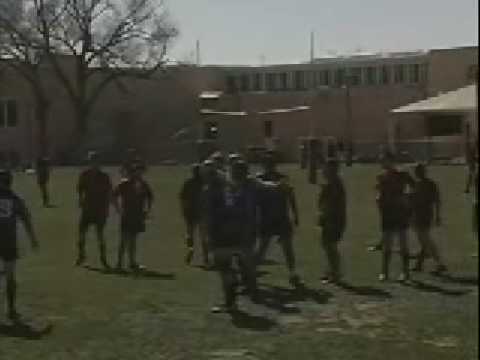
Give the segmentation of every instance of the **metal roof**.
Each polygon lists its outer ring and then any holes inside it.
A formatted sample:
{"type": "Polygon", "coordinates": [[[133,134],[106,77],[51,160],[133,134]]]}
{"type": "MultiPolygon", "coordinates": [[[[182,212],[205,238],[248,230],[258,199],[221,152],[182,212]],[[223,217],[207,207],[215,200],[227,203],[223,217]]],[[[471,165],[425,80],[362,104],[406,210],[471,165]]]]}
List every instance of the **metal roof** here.
{"type": "Polygon", "coordinates": [[[478,106],[477,93],[477,85],[471,85],[417,102],[392,110],[392,113],[398,114],[407,113],[469,113],[477,111],[478,106]]]}

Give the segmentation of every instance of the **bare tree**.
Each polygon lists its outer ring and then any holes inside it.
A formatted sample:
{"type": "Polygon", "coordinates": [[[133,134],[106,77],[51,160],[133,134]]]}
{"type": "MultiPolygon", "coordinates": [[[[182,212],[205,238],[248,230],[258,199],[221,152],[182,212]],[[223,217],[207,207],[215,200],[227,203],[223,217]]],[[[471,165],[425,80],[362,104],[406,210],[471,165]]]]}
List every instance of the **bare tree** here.
{"type": "MultiPolygon", "coordinates": [[[[11,68],[29,84],[35,101],[35,115],[38,126],[38,132],[37,145],[40,157],[48,154],[48,123],[50,104],[43,81],[41,71],[42,58],[45,53],[41,34],[34,7],[26,1],[20,0],[0,0],[0,57],[5,68],[11,68]]],[[[44,4],[51,9],[50,14],[59,14],[61,10],[59,0],[45,0],[44,4]]],[[[44,26],[49,29],[56,20],[54,16],[45,19],[44,26]]]]}
{"type": "MultiPolygon", "coordinates": [[[[25,17],[29,19],[28,23],[33,34],[28,34],[27,41],[19,41],[29,44],[29,49],[24,51],[21,58],[26,59],[26,51],[45,54],[61,84],[65,89],[74,111],[76,129],[75,136],[79,143],[89,129],[89,116],[96,103],[108,87],[113,84],[122,85],[121,80],[126,77],[149,79],[161,69],[165,63],[168,46],[178,35],[177,27],[172,23],[163,0],[23,0],[21,8],[25,17]],[[72,57],[73,68],[64,65],[61,60],[65,56],[72,57]]],[[[19,36],[12,16],[6,37],[19,36]]],[[[7,5],[19,0],[0,0],[7,5]]]]}

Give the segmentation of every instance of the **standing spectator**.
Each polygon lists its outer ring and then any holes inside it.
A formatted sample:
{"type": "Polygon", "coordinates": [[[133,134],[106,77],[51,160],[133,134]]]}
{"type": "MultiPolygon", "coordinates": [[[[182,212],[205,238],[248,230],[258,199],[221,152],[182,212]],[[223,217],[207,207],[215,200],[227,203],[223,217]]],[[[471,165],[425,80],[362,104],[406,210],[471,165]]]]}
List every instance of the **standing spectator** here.
{"type": "Polygon", "coordinates": [[[331,282],[336,283],[341,279],[341,259],[338,248],[338,245],[342,238],[346,228],[346,195],[344,186],[338,172],[338,162],[334,160],[329,160],[325,166],[324,171],[324,175],[325,181],[321,188],[318,205],[319,211],[319,222],[318,224],[321,228],[322,245],[326,254],[329,267],[328,273],[321,279],[325,283],[331,282]]]}

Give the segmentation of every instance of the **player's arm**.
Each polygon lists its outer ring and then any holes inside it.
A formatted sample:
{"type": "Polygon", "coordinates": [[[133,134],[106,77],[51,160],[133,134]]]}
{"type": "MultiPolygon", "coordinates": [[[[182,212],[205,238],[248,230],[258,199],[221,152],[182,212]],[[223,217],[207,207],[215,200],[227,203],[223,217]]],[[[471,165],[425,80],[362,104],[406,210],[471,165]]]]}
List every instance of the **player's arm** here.
{"type": "Polygon", "coordinates": [[[84,198],[85,190],[85,183],[84,176],[82,173],[79,177],[79,179],[77,185],[78,203],[80,208],[83,207],[84,198]]]}
{"type": "Polygon", "coordinates": [[[146,189],[146,193],[147,199],[146,197],[147,202],[146,203],[147,208],[146,210],[148,215],[150,213],[153,206],[154,201],[154,197],[153,192],[150,186],[146,183],[145,182],[146,189]]]}
{"type": "Polygon", "coordinates": [[[293,187],[292,186],[288,186],[288,196],[290,208],[293,215],[295,225],[298,226],[299,224],[299,216],[297,202],[295,192],[293,187]]]}
{"type": "Polygon", "coordinates": [[[122,211],[120,204],[120,200],[121,190],[122,183],[120,183],[120,184],[116,186],[112,193],[111,201],[117,213],[121,215],[122,211]]]}
{"type": "Polygon", "coordinates": [[[33,249],[37,249],[39,246],[38,240],[36,234],[31,217],[30,211],[28,209],[23,202],[24,201],[19,201],[18,208],[18,213],[20,221],[22,222],[28,237],[29,237],[31,244],[31,245],[33,249]]]}

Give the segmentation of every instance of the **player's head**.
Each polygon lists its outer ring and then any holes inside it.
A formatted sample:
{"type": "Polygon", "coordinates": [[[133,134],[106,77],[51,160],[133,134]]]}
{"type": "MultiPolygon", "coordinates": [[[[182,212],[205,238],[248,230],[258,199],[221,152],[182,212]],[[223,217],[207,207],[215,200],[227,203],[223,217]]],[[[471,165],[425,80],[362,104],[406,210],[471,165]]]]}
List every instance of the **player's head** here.
{"type": "Polygon", "coordinates": [[[232,180],[242,182],[246,180],[248,176],[248,165],[244,160],[240,159],[235,161],[232,165],[232,180]]]}
{"type": "Polygon", "coordinates": [[[0,170],[0,188],[6,189],[10,189],[12,185],[13,181],[13,176],[11,172],[7,170],[1,169],[0,170]]]}
{"type": "Polygon", "coordinates": [[[339,162],[336,160],[327,160],[323,169],[324,175],[326,179],[333,179],[337,177],[338,176],[339,168],[339,162]]]}
{"type": "Polygon", "coordinates": [[[419,163],[415,165],[414,172],[416,177],[420,179],[422,179],[426,177],[427,173],[427,169],[426,165],[422,163],[419,163]]]}
{"type": "Polygon", "coordinates": [[[99,159],[99,154],[95,151],[90,151],[88,154],[88,161],[89,165],[93,168],[97,168],[100,166],[99,159]]]}
{"type": "Polygon", "coordinates": [[[201,174],[202,172],[202,177],[207,181],[209,181],[213,179],[216,175],[216,170],[215,163],[210,159],[206,159],[202,164],[202,169],[201,174]]]}
{"type": "Polygon", "coordinates": [[[385,152],[382,157],[381,161],[382,163],[382,167],[387,170],[393,168],[395,165],[395,157],[393,153],[389,151],[385,151],[385,152]]]}
{"type": "Polygon", "coordinates": [[[127,169],[128,178],[133,179],[138,179],[142,177],[143,173],[143,169],[141,165],[137,163],[133,163],[135,164],[130,165],[127,169]]]}
{"type": "Polygon", "coordinates": [[[230,153],[228,157],[228,162],[230,165],[231,167],[237,161],[242,160],[242,156],[240,154],[236,153],[230,153]]]}
{"type": "Polygon", "coordinates": [[[219,169],[223,168],[224,164],[224,159],[223,155],[220,151],[216,151],[218,152],[213,153],[211,157],[212,160],[215,166],[219,169]]]}

